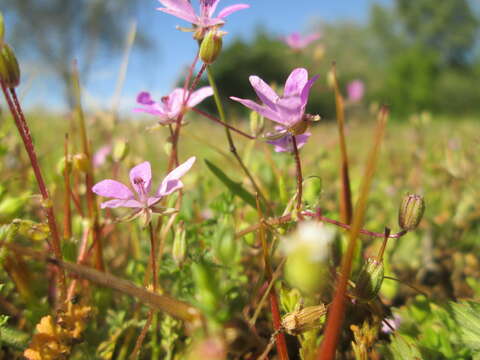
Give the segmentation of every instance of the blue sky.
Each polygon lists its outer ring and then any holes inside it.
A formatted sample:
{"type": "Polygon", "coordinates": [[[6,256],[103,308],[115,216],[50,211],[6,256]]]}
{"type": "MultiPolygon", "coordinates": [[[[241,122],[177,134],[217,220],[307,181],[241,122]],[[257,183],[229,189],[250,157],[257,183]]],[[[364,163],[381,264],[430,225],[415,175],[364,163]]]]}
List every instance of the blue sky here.
{"type": "MultiPolygon", "coordinates": [[[[170,92],[181,72],[192,60],[195,53],[196,45],[189,33],[184,33],[175,29],[176,25],[189,26],[189,24],[182,20],[156,10],[161,4],[156,0],[142,0],[142,8],[137,22],[140,30],[150,35],[156,48],[147,55],[134,49],[131,54],[130,61],[121,100],[120,108],[127,112],[135,107],[135,98],[137,93],[144,90],[151,92],[154,97],[158,98],[170,92]]],[[[319,21],[329,22],[344,19],[348,19],[361,22],[366,21],[371,3],[390,4],[392,0],[299,0],[295,2],[283,0],[223,0],[217,9],[239,2],[249,3],[252,8],[232,14],[224,28],[229,33],[224,39],[224,45],[236,37],[248,39],[253,35],[253,30],[260,25],[272,33],[280,36],[296,31],[307,33],[312,24],[319,21]]],[[[89,80],[85,85],[85,103],[91,108],[109,106],[116,84],[121,56],[105,57],[98,59],[89,80]]],[[[41,105],[58,108],[62,108],[61,88],[53,78],[45,75],[33,77],[29,71],[32,67],[26,66],[25,76],[27,85],[22,88],[27,105],[41,105]],[[46,100],[44,90],[46,85],[52,90],[46,100]]],[[[198,2],[193,0],[194,6],[198,2]]]]}

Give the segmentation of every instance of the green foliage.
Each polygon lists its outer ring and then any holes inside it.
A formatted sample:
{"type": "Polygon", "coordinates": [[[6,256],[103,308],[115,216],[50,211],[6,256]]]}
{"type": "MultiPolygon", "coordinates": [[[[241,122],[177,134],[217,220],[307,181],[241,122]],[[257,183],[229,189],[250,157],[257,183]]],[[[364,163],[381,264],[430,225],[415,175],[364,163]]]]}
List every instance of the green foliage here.
{"type": "Polygon", "coordinates": [[[219,168],[212,163],[207,160],[205,162],[208,167],[217,178],[235,195],[239,197],[251,206],[256,208],[256,202],[254,196],[244,189],[242,185],[232,180],[219,168]]]}

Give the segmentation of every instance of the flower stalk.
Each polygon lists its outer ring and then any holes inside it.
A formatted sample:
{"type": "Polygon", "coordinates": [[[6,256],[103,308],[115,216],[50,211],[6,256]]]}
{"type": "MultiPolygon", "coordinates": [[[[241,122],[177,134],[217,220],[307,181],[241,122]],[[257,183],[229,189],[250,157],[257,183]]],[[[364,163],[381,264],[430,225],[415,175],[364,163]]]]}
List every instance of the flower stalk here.
{"type": "MultiPolygon", "coordinates": [[[[30,133],[30,130],[14,88],[8,89],[0,77],[0,83],[2,90],[18,131],[22,139],[26,151],[29,157],[30,161],[43,201],[43,205],[51,235],[51,243],[47,243],[52,250],[57,260],[62,260],[61,244],[60,237],[51,198],[43,177],[30,133]]],[[[64,270],[58,270],[59,298],[60,302],[64,301],[66,293],[66,280],[64,270]]]]}

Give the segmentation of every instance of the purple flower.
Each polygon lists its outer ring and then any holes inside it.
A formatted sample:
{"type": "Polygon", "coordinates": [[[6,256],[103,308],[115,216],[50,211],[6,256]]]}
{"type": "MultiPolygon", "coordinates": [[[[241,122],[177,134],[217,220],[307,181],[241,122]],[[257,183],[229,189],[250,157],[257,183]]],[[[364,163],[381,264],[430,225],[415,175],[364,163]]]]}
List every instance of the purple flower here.
{"type": "Polygon", "coordinates": [[[211,87],[203,87],[191,93],[181,88],[175,88],[169,95],[162,97],[160,102],[156,102],[151,99],[150,93],[146,92],[141,92],[137,97],[137,102],[145,107],[140,108],[135,108],[134,111],[148,113],[157,116],[160,124],[166,125],[176,122],[179,115],[187,109],[195,106],[208,97],[213,95],[213,91],[211,87]]]}
{"type": "Polygon", "coordinates": [[[352,102],[358,102],[363,98],[364,92],[364,83],[360,80],[352,80],[347,86],[347,88],[348,100],[352,102]]]}
{"type": "Polygon", "coordinates": [[[288,133],[296,135],[304,133],[307,128],[309,116],[305,116],[305,110],[310,90],[319,75],[308,80],[308,71],[303,68],[298,68],[293,70],[286,81],[284,88],[283,96],[279,97],[272,88],[257,76],[250,76],[249,80],[257,95],[263,103],[261,105],[251,100],[234,97],[230,97],[231,99],[239,102],[250,109],[271,120],[282,126],[282,131],[278,133],[279,137],[288,133]]]}
{"type": "Polygon", "coordinates": [[[391,317],[383,319],[381,331],[384,333],[388,334],[393,332],[393,331],[398,329],[401,323],[402,319],[400,315],[394,313],[393,317],[391,317]]]}
{"type": "Polygon", "coordinates": [[[308,45],[321,37],[320,33],[314,33],[304,36],[303,36],[297,32],[294,32],[282,38],[282,41],[289,46],[292,50],[299,51],[307,47],[308,45]]]}
{"type": "Polygon", "coordinates": [[[164,197],[183,187],[183,184],[180,179],[185,173],[189,171],[195,161],[196,157],[192,157],[169,173],[164,179],[155,193],[151,196],[151,167],[148,161],[140,164],[131,169],[130,174],[130,180],[133,191],[125,185],[117,181],[109,179],[101,181],[93,186],[92,190],[95,194],[112,199],[102,203],[100,208],[110,208],[125,207],[134,209],[133,213],[123,220],[131,220],[143,214],[146,225],[150,221],[152,212],[163,214],[168,213],[171,209],[159,208],[154,206],[164,197]]]}
{"type": "MultiPolygon", "coordinates": [[[[269,140],[266,142],[274,146],[274,152],[292,152],[294,151],[292,139],[293,135],[289,134],[287,130],[280,126],[276,126],[275,128],[277,136],[280,136],[280,138],[269,140]]],[[[306,143],[311,135],[310,131],[305,133],[295,136],[295,138],[297,145],[297,149],[302,148],[306,143]]],[[[265,135],[268,139],[269,134],[265,135]]]]}
{"type": "Polygon", "coordinates": [[[157,9],[161,11],[172,15],[187,21],[198,26],[199,27],[204,29],[210,27],[224,24],[224,18],[229,15],[241,9],[249,8],[249,5],[245,4],[237,4],[226,7],[219,12],[216,17],[212,17],[218,4],[219,0],[200,0],[200,14],[197,15],[189,0],[159,0],[162,5],[166,7],[157,9]]]}

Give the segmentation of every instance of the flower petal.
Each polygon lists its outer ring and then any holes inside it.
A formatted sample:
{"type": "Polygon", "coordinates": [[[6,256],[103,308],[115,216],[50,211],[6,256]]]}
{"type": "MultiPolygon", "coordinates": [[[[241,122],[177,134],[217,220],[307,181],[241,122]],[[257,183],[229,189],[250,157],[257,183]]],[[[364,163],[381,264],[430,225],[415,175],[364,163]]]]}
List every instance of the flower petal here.
{"type": "Polygon", "coordinates": [[[168,95],[167,100],[165,105],[167,109],[166,110],[170,119],[176,119],[182,110],[183,104],[188,94],[185,93],[184,89],[180,88],[176,88],[168,95]]]}
{"type": "Polygon", "coordinates": [[[208,87],[203,87],[195,91],[191,94],[187,104],[190,108],[195,106],[205,99],[206,98],[213,95],[213,90],[211,87],[207,86],[208,87]]]}
{"type": "Polygon", "coordinates": [[[308,79],[308,71],[303,68],[298,68],[293,70],[286,81],[284,89],[284,97],[299,96],[307,83],[308,79]]]}
{"type": "Polygon", "coordinates": [[[198,18],[189,2],[185,0],[180,0],[176,1],[170,0],[161,0],[162,4],[168,6],[165,8],[157,8],[157,10],[161,11],[192,23],[198,23],[198,18]],[[181,4],[177,4],[181,6],[167,7],[170,6],[166,3],[175,3],[183,3],[181,4]]]}
{"type": "Polygon", "coordinates": [[[182,187],[183,187],[183,183],[179,179],[188,171],[189,171],[196,159],[195,157],[191,157],[185,162],[169,173],[162,182],[157,192],[157,196],[165,196],[169,194],[182,187]]]}
{"type": "Polygon", "coordinates": [[[303,106],[305,106],[308,101],[309,93],[314,83],[319,77],[319,75],[316,75],[307,82],[304,87],[302,91],[301,90],[301,95],[300,95],[303,106]]]}
{"type": "Polygon", "coordinates": [[[96,194],[100,196],[124,200],[133,199],[134,195],[132,191],[125,185],[117,181],[109,179],[106,179],[96,184],[92,187],[92,191],[96,194]]]}
{"type": "Polygon", "coordinates": [[[219,2],[219,0],[201,0],[200,2],[201,14],[206,17],[211,18],[219,2]]]}
{"type": "Polygon", "coordinates": [[[140,92],[137,96],[137,101],[139,104],[146,105],[152,105],[156,102],[154,101],[153,101],[149,92],[140,92]]]}
{"type": "Polygon", "coordinates": [[[279,116],[277,112],[276,112],[270,108],[263,105],[259,105],[259,104],[251,100],[247,99],[243,99],[235,97],[231,97],[229,98],[233,100],[239,102],[243,105],[252,110],[257,112],[261,115],[284,126],[288,126],[288,125],[287,121],[285,121],[279,116]]]}
{"type": "Polygon", "coordinates": [[[140,196],[148,194],[150,190],[151,184],[151,164],[147,161],[138,165],[131,169],[129,174],[131,183],[133,187],[140,196]]]}
{"type": "Polygon", "coordinates": [[[271,87],[260,78],[257,76],[253,75],[248,78],[257,95],[263,103],[272,108],[276,107],[275,106],[275,102],[278,101],[279,97],[271,87]]]}
{"type": "Polygon", "coordinates": [[[168,117],[165,113],[163,109],[161,108],[156,104],[152,106],[148,106],[144,108],[134,108],[133,112],[142,112],[147,113],[152,115],[157,116],[161,118],[161,120],[168,117]]]}
{"type": "Polygon", "coordinates": [[[126,200],[114,199],[116,200],[111,200],[101,203],[101,208],[113,208],[122,207],[137,208],[141,208],[142,204],[136,200],[126,200]]]}
{"type": "Polygon", "coordinates": [[[234,5],[228,6],[221,10],[217,16],[219,18],[223,18],[237,11],[248,8],[251,6],[247,4],[236,4],[234,5]]]}

